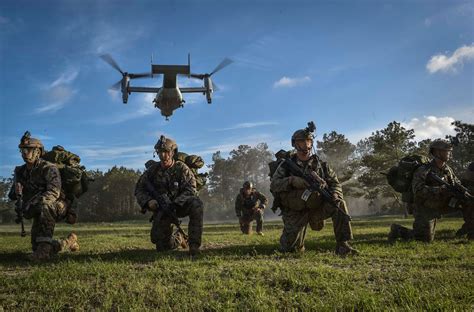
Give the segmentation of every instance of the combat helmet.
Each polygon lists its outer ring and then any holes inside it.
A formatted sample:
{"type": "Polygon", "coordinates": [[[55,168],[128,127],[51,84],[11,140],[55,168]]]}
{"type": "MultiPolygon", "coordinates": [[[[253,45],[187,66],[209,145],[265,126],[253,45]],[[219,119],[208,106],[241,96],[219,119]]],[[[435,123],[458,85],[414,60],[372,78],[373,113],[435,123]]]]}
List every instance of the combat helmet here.
{"type": "Polygon", "coordinates": [[[26,131],[20,140],[20,144],[17,146],[21,149],[22,148],[39,148],[41,152],[41,156],[44,152],[44,146],[40,140],[36,138],[32,138],[30,132],[28,131],[26,131]]]}
{"type": "Polygon", "coordinates": [[[313,134],[316,129],[314,122],[310,121],[312,122],[308,122],[308,127],[307,127],[303,129],[296,130],[293,134],[291,138],[291,143],[294,148],[295,146],[296,140],[304,140],[308,139],[313,140],[315,136],[313,134]]]}
{"type": "Polygon", "coordinates": [[[243,188],[246,189],[253,189],[253,183],[249,181],[245,181],[243,184],[243,188]]]}
{"type": "Polygon", "coordinates": [[[164,151],[174,151],[174,153],[177,153],[178,151],[178,147],[175,141],[169,138],[167,138],[163,135],[161,135],[160,138],[155,145],[154,148],[157,152],[164,151]]]}
{"type": "Polygon", "coordinates": [[[437,149],[440,150],[445,150],[452,151],[453,149],[453,148],[452,144],[445,140],[441,139],[436,139],[438,140],[434,140],[429,146],[429,153],[432,154],[433,154],[433,150],[437,149]]]}

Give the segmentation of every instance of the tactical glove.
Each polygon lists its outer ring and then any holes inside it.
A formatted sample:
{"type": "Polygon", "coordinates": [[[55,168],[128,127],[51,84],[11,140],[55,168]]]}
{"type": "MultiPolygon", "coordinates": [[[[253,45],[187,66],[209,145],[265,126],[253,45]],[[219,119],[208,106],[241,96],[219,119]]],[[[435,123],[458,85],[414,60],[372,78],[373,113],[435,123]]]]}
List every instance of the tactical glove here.
{"type": "Polygon", "coordinates": [[[291,176],[289,182],[291,186],[295,189],[305,189],[309,187],[309,184],[302,178],[295,176],[291,176]]]}
{"type": "Polygon", "coordinates": [[[157,211],[158,209],[158,203],[155,199],[151,199],[153,200],[148,201],[148,210],[149,210],[153,212],[157,211]]]}

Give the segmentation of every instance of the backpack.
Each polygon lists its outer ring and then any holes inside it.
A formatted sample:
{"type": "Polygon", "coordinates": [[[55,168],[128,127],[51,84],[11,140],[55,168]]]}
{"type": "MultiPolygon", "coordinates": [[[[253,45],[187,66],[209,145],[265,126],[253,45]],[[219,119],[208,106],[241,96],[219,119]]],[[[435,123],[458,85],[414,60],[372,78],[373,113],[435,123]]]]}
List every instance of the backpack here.
{"type": "MultiPolygon", "coordinates": [[[[174,156],[175,161],[180,161],[184,163],[189,167],[192,172],[194,176],[196,181],[197,191],[199,191],[206,185],[208,173],[198,173],[198,169],[202,168],[204,166],[204,162],[202,158],[197,155],[191,155],[181,152],[177,152],[174,156]]],[[[145,163],[145,166],[147,169],[157,162],[153,160],[150,160],[145,163]]]]}
{"type": "Polygon", "coordinates": [[[414,198],[412,190],[412,183],[413,175],[416,169],[425,164],[429,163],[429,159],[424,156],[413,154],[404,157],[399,161],[397,165],[393,166],[386,175],[387,181],[390,186],[397,192],[402,193],[402,201],[408,203],[413,203],[414,198]]]}
{"type": "Polygon", "coordinates": [[[66,198],[72,201],[76,198],[78,198],[88,190],[90,180],[84,166],[80,165],[81,160],[79,156],[65,149],[62,146],[58,145],[53,147],[51,151],[46,152],[42,157],[45,160],[55,164],[60,171],[62,184],[61,186],[65,194],[66,198]]]}

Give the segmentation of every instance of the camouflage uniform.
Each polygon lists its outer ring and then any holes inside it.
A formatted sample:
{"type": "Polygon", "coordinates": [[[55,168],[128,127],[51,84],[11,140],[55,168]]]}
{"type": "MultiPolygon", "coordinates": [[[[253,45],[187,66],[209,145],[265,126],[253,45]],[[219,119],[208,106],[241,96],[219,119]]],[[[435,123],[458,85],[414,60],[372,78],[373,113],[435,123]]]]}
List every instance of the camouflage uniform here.
{"type": "Polygon", "coordinates": [[[264,209],[268,202],[266,197],[262,193],[258,192],[255,188],[252,188],[251,194],[247,197],[244,193],[244,189],[241,188],[239,193],[236,198],[235,203],[235,211],[236,215],[239,219],[240,227],[243,234],[250,234],[252,231],[252,223],[254,219],[257,224],[256,229],[257,233],[262,233],[263,227],[263,219],[264,209]]]}
{"type": "MultiPolygon", "coordinates": [[[[281,250],[285,252],[292,251],[304,251],[304,241],[308,222],[313,230],[321,230],[324,224],[325,218],[332,218],[334,231],[336,237],[336,241],[341,243],[346,242],[352,239],[352,231],[350,223],[347,217],[338,209],[324,201],[318,193],[313,192],[307,201],[300,199],[305,189],[295,189],[291,186],[289,173],[283,166],[279,166],[272,177],[271,188],[272,192],[279,194],[281,201],[281,207],[284,226],[283,232],[280,238],[280,242],[281,250]]],[[[334,171],[330,168],[328,164],[320,161],[316,155],[311,156],[309,160],[305,162],[299,160],[295,154],[290,159],[298,165],[306,173],[314,171],[325,180],[331,193],[336,193],[341,202],[341,207],[347,212],[347,208],[343,199],[343,195],[341,186],[334,171]]]]}
{"type": "MultiPolygon", "coordinates": [[[[471,162],[468,167],[465,171],[461,179],[461,182],[463,186],[467,188],[468,192],[472,195],[474,195],[474,162],[471,162]]],[[[456,236],[460,237],[465,235],[468,234],[469,230],[469,225],[466,221],[456,233],[456,236]]],[[[470,209],[474,210],[474,206],[470,209]]],[[[474,214],[474,211],[472,213],[474,214]]]]}
{"type": "MultiPolygon", "coordinates": [[[[33,167],[29,169],[26,164],[16,167],[14,173],[14,182],[9,193],[10,200],[19,200],[15,191],[15,184],[21,184],[22,188],[22,196],[24,216],[27,219],[33,219],[31,231],[31,241],[33,253],[33,259],[38,260],[44,260],[48,259],[50,255],[57,253],[66,248],[76,251],[79,247],[76,235],[71,233],[67,239],[54,240],[53,235],[56,222],[64,219],[67,213],[65,197],[61,190],[61,177],[58,168],[53,164],[39,158],[34,163],[33,167]]],[[[23,137],[20,147],[28,146],[23,137]]],[[[32,142],[38,142],[42,145],[39,140],[27,137],[32,142]]]]}
{"type": "Polygon", "coordinates": [[[413,239],[428,242],[433,241],[435,234],[436,220],[442,216],[440,215],[460,210],[462,211],[465,223],[463,226],[470,237],[474,237],[474,218],[472,205],[463,200],[456,199],[451,192],[441,186],[441,184],[433,179],[428,173],[432,172],[442,179],[452,185],[461,183],[447,164],[441,170],[436,164],[435,159],[431,163],[421,166],[415,171],[412,183],[412,187],[415,197],[413,230],[407,228],[396,224],[392,225],[392,239],[399,237],[406,240],[413,239]]]}
{"type": "MultiPolygon", "coordinates": [[[[189,245],[190,249],[198,249],[201,245],[201,241],[203,226],[203,204],[197,195],[196,190],[196,182],[193,174],[189,168],[183,162],[175,161],[172,167],[166,169],[162,168],[160,162],[151,165],[143,174],[138,181],[136,186],[135,195],[139,204],[143,209],[147,209],[148,202],[153,199],[146,186],[146,180],[150,181],[155,188],[158,194],[166,194],[172,202],[170,208],[175,210],[178,217],[181,218],[189,216],[189,245]]],[[[171,218],[165,214],[158,221],[156,217],[158,213],[156,210],[153,214],[153,223],[150,235],[152,244],[155,244],[158,251],[174,249],[178,247],[178,243],[172,234],[173,230],[171,218]]]]}

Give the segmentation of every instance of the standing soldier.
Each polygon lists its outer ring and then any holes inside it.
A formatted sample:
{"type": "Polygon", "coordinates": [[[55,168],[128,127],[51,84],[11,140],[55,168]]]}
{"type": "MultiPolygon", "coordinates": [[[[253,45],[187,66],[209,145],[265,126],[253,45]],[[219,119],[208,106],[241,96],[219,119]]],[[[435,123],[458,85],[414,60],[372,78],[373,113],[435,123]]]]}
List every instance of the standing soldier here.
{"type": "Polygon", "coordinates": [[[267,204],[267,198],[261,193],[256,190],[253,185],[250,181],[246,181],[237,196],[235,202],[235,209],[236,215],[239,219],[240,227],[243,234],[251,234],[252,230],[252,223],[255,219],[257,224],[256,228],[257,234],[263,236],[263,218],[264,210],[267,204]]]}
{"type": "Polygon", "coordinates": [[[66,239],[54,240],[53,235],[56,222],[62,220],[66,217],[67,211],[66,203],[64,194],[61,190],[61,178],[59,170],[55,165],[40,158],[44,152],[44,146],[40,140],[30,137],[30,132],[25,132],[19,144],[20,151],[25,164],[15,168],[13,185],[9,193],[9,199],[17,201],[17,212],[19,216],[18,222],[23,222],[22,218],[33,219],[31,231],[31,241],[33,253],[30,257],[31,260],[36,261],[48,260],[52,256],[63,250],[77,251],[79,247],[75,233],[70,233],[66,239]]]}
{"type": "Polygon", "coordinates": [[[321,230],[324,224],[324,219],[331,217],[336,238],[336,254],[342,256],[358,253],[347,242],[352,239],[352,231],[346,205],[343,199],[342,189],[335,173],[327,163],[321,161],[317,155],[312,153],[315,125],[310,121],[307,128],[298,130],[294,133],[291,139],[292,146],[296,149],[296,153],[291,154],[288,158],[281,160],[275,172],[272,177],[271,186],[272,193],[277,194],[281,201],[280,206],[282,213],[284,228],[280,240],[281,252],[301,252],[305,250],[304,243],[308,222],[313,230],[321,230]],[[329,197],[324,197],[318,192],[310,190],[311,186],[305,179],[290,172],[287,162],[292,164],[305,174],[317,178],[324,192],[329,197]]]}
{"type": "Polygon", "coordinates": [[[460,236],[467,234],[469,239],[474,239],[474,213],[472,197],[462,185],[447,163],[451,157],[452,147],[450,143],[441,139],[432,142],[429,148],[429,152],[433,158],[430,163],[420,166],[415,172],[413,177],[412,186],[415,200],[414,203],[414,217],[413,230],[397,224],[392,224],[389,236],[389,241],[393,242],[398,238],[405,240],[409,240],[413,239],[426,242],[432,242],[435,235],[435,228],[437,219],[443,214],[458,210],[462,210],[465,223],[462,228],[458,231],[460,236]]]}
{"type": "Polygon", "coordinates": [[[174,140],[161,136],[154,148],[159,156],[160,162],[153,163],[143,174],[137,182],[135,193],[137,200],[143,211],[150,210],[153,214],[153,223],[151,231],[151,242],[156,245],[157,251],[177,249],[180,245],[184,248],[187,244],[183,231],[173,231],[172,223],[179,224],[178,218],[189,216],[189,251],[191,256],[197,255],[200,249],[203,226],[203,204],[197,195],[195,177],[187,165],[180,161],[175,161],[173,157],[178,151],[178,146],[174,140]]]}

